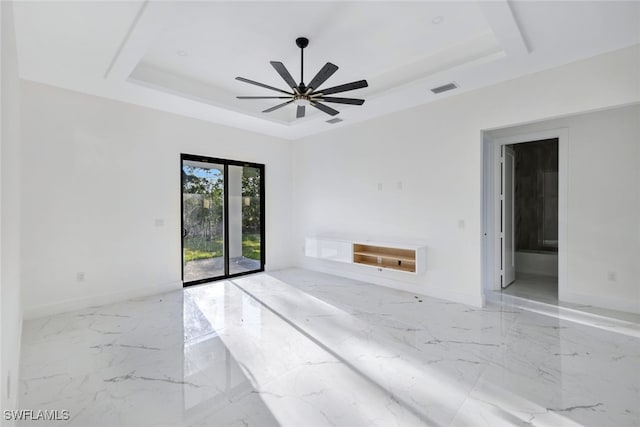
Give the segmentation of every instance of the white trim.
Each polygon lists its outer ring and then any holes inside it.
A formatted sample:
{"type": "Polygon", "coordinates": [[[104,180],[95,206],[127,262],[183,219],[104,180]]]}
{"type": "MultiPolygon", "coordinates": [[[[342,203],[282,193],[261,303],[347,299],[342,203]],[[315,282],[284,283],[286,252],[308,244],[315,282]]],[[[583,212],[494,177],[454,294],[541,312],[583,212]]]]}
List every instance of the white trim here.
{"type": "Polygon", "coordinates": [[[175,17],[177,13],[176,6],[173,2],[155,2],[143,1],[134,19],[125,36],[106,69],[104,75],[104,79],[116,82],[121,82],[127,79],[132,73],[141,61],[145,54],[156,39],[175,17]]]}
{"type": "Polygon", "coordinates": [[[604,308],[612,310],[630,313],[640,314],[640,303],[631,299],[618,297],[609,295],[605,296],[579,293],[559,290],[559,299],[561,302],[565,302],[573,304],[578,304],[604,308]]]}
{"type": "Polygon", "coordinates": [[[493,226],[489,224],[494,220],[494,206],[487,194],[493,194],[494,179],[488,179],[489,171],[495,171],[493,152],[493,141],[481,131],[480,136],[482,143],[482,158],[481,173],[482,177],[481,184],[481,222],[482,226],[481,235],[481,277],[482,281],[481,292],[483,296],[483,307],[485,303],[484,294],[485,289],[490,289],[489,284],[495,283],[494,270],[491,266],[493,257],[490,255],[494,250],[494,239],[490,238],[489,231],[493,230],[493,226]]]}
{"type": "Polygon", "coordinates": [[[499,248],[494,241],[499,229],[499,217],[495,208],[499,202],[499,193],[497,189],[499,185],[499,150],[495,149],[504,145],[521,143],[554,138],[558,138],[558,183],[559,187],[558,214],[558,294],[563,295],[568,283],[567,271],[568,241],[567,237],[568,207],[567,201],[568,195],[568,155],[569,133],[568,128],[564,127],[536,132],[519,134],[498,138],[494,140],[489,139],[484,131],[482,138],[483,154],[486,166],[491,168],[482,171],[483,192],[484,226],[486,227],[484,231],[486,243],[482,246],[484,252],[482,259],[486,273],[483,277],[482,291],[497,290],[496,274],[499,274],[499,248]],[[489,179],[488,175],[489,171],[493,172],[493,179],[489,179]],[[489,160],[493,160],[492,164],[489,160]]]}
{"type": "Polygon", "coordinates": [[[122,301],[133,298],[143,297],[182,289],[183,286],[181,280],[172,282],[140,288],[126,290],[110,293],[78,298],[70,299],[50,304],[46,304],[29,307],[25,307],[24,312],[24,320],[28,320],[46,316],[58,314],[94,306],[99,306],[122,301]]]}
{"type": "Polygon", "coordinates": [[[608,315],[592,313],[581,309],[545,303],[502,293],[492,292],[487,295],[487,299],[494,303],[501,304],[506,307],[512,307],[533,312],[542,315],[573,322],[596,328],[640,338],[640,331],[637,327],[637,324],[632,321],[619,319],[608,315]]]}
{"type": "Polygon", "coordinates": [[[481,133],[486,133],[498,130],[506,129],[547,122],[552,121],[580,116],[587,114],[618,109],[626,108],[631,106],[640,105],[640,101],[634,101],[632,102],[627,102],[619,104],[587,109],[569,113],[528,120],[491,127],[482,129],[481,133]]]}
{"type": "Polygon", "coordinates": [[[509,5],[509,0],[494,0],[492,1],[482,1],[478,2],[478,6],[480,7],[492,30],[509,57],[521,57],[526,55],[531,52],[509,5]]]}

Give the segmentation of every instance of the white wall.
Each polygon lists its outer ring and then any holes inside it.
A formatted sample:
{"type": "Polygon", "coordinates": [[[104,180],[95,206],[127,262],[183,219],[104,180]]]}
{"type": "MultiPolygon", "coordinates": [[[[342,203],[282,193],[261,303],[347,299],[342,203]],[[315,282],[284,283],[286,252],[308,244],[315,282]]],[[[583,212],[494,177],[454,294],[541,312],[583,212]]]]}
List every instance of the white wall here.
{"type": "Polygon", "coordinates": [[[162,112],[30,82],[22,82],[22,137],[23,141],[22,174],[22,243],[24,250],[23,271],[25,318],[169,289],[181,288],[180,219],[180,152],[266,164],[266,269],[282,268],[290,265],[291,181],[290,142],[162,112]],[[77,272],[85,272],[85,281],[77,281],[77,272]],[[164,226],[155,226],[155,219],[164,220],[164,226]]]}
{"type": "Polygon", "coordinates": [[[559,300],[583,304],[591,304],[619,310],[640,312],[640,205],[640,106],[636,105],[596,112],[488,132],[490,137],[497,138],[561,128],[568,128],[567,219],[567,284],[559,289],[559,300]],[[614,274],[615,280],[610,279],[610,273],[614,274]]]}
{"type": "Polygon", "coordinates": [[[482,304],[481,275],[481,131],[639,101],[640,50],[637,46],[553,69],[305,139],[293,143],[144,108],[28,82],[22,83],[22,221],[21,232],[24,305],[30,317],[180,286],[180,261],[179,152],[266,163],[267,205],[267,269],[286,267],[293,261],[302,266],[342,274],[400,288],[478,305],[482,304]],[[303,258],[304,237],[325,233],[368,235],[383,240],[424,241],[428,246],[426,275],[413,278],[393,271],[372,275],[369,270],[303,258]],[[164,227],[155,227],[155,219],[164,219],[164,227]],[[78,271],[86,274],[84,282],[76,279],[78,271]],[[293,222],[296,236],[289,240],[293,222]]]}
{"type": "Polygon", "coordinates": [[[625,49],[513,80],[366,122],[307,138],[295,144],[293,149],[294,207],[296,230],[294,245],[298,265],[373,281],[395,287],[478,305],[482,304],[481,271],[481,209],[482,163],[481,130],[495,128],[640,101],[639,81],[640,71],[640,46],[625,49]],[[420,277],[403,276],[399,273],[376,273],[319,260],[308,259],[303,256],[304,237],[325,233],[359,234],[398,240],[424,240],[427,245],[427,273],[420,277]]]}
{"type": "MultiPolygon", "coordinates": [[[[22,325],[20,263],[20,153],[20,97],[12,2],[0,2],[1,18],[1,79],[0,96],[1,100],[0,179],[0,321],[0,393],[1,397],[0,409],[14,409],[17,399],[20,345],[22,325]]],[[[9,425],[2,415],[2,425],[9,425]]]]}

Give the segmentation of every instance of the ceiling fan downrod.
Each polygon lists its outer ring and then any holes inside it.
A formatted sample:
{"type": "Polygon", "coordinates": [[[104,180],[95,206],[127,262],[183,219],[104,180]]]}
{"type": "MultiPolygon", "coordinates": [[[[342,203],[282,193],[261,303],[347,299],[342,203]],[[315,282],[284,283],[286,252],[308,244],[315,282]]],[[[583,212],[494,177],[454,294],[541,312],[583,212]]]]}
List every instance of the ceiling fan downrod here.
{"type": "Polygon", "coordinates": [[[309,45],[309,39],[305,37],[300,37],[296,39],[296,45],[300,48],[301,56],[301,62],[300,75],[301,75],[299,87],[300,92],[302,93],[306,92],[306,87],[304,83],[303,73],[304,71],[304,49],[309,45]]]}

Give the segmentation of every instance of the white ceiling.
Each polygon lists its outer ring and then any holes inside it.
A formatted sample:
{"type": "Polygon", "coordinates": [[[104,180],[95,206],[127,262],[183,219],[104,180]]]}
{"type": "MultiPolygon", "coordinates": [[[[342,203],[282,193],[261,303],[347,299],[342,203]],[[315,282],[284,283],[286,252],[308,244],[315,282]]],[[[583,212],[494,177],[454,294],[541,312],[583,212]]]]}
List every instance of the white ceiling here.
{"type": "Polygon", "coordinates": [[[501,0],[486,2],[377,1],[202,2],[172,1],[150,2],[20,2],[14,3],[20,74],[22,78],[289,139],[295,139],[393,112],[598,54],[640,43],[640,2],[516,1],[501,0]],[[333,126],[325,122],[332,117],[309,107],[305,119],[295,119],[295,108],[291,105],[267,114],[260,112],[280,101],[236,100],[235,95],[273,95],[277,93],[234,80],[237,75],[284,89],[288,88],[268,61],[282,61],[298,82],[300,74],[300,59],[294,38],[306,35],[311,41],[305,52],[305,83],[328,61],[341,67],[324,85],[328,87],[366,78],[370,87],[335,96],[365,97],[364,106],[333,104],[344,121],[333,126]],[[459,85],[459,89],[436,96],[428,89],[453,81],[459,85]]]}

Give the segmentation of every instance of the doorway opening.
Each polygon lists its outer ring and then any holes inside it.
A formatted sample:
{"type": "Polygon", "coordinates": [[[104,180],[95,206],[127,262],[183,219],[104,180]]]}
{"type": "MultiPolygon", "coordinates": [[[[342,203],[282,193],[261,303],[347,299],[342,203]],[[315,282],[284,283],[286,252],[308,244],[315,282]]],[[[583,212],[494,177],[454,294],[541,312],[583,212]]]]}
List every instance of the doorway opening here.
{"type": "Polygon", "coordinates": [[[558,137],[542,140],[502,145],[503,198],[502,202],[504,230],[506,235],[503,240],[512,239],[504,245],[504,260],[511,262],[510,268],[504,268],[502,285],[503,293],[552,304],[558,304],[558,137]]]}
{"type": "Polygon", "coordinates": [[[566,280],[566,187],[567,129],[557,129],[548,131],[493,138],[491,132],[483,133],[483,226],[484,230],[483,253],[483,284],[485,291],[505,294],[558,306],[566,280]]]}
{"type": "Polygon", "coordinates": [[[183,285],[187,286],[263,271],[265,263],[265,242],[264,165],[237,161],[181,154],[181,209],[182,231],[181,248],[183,285]]]}

